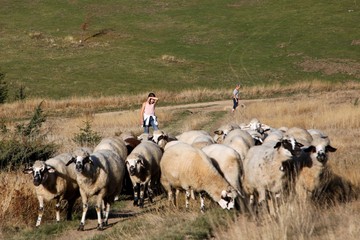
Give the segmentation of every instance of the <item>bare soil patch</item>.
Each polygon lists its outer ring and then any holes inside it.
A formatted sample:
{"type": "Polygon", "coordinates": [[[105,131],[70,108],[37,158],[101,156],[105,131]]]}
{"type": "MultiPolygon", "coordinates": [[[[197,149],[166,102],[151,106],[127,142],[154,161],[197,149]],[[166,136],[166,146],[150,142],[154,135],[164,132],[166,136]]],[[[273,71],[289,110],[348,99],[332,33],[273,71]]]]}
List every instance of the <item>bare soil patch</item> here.
{"type": "Polygon", "coordinates": [[[360,78],[360,63],[354,60],[348,59],[339,59],[333,58],[325,59],[321,59],[305,58],[304,61],[298,64],[305,72],[320,72],[326,75],[343,74],[344,74],[355,77],[356,78],[360,78]]]}

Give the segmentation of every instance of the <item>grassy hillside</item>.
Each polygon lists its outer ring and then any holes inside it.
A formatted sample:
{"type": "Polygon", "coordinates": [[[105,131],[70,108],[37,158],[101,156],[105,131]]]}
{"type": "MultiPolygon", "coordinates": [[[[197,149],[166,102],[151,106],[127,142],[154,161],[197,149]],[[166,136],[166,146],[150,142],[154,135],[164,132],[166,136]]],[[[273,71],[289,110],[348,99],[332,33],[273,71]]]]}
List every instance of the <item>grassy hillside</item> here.
{"type": "Polygon", "coordinates": [[[117,0],[97,1],[19,1],[1,0],[0,17],[0,72],[6,73],[6,81],[10,83],[13,91],[23,84],[28,97],[38,97],[63,98],[71,96],[112,95],[164,90],[175,91],[193,88],[232,88],[234,83],[239,81],[248,86],[277,83],[290,84],[300,81],[318,79],[328,81],[360,80],[360,38],[359,31],[360,8],[356,1],[348,0],[341,1],[281,0],[242,0],[146,1],[142,0],[132,1],[117,0]]]}

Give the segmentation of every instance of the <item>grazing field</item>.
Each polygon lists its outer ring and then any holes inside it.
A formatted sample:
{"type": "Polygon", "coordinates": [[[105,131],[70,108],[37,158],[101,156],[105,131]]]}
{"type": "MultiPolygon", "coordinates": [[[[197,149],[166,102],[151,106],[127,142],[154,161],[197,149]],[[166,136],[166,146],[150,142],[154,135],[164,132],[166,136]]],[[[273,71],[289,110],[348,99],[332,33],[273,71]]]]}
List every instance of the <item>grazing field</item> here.
{"type": "Polygon", "coordinates": [[[237,80],[248,86],[269,85],[277,84],[286,85],[317,79],[329,82],[341,82],[349,80],[359,81],[360,77],[360,38],[358,28],[360,10],[357,1],[350,0],[338,1],[317,0],[316,4],[311,0],[223,0],[167,1],[159,0],[145,1],[141,0],[135,1],[114,0],[100,1],[21,1],[2,0],[0,11],[0,44],[1,48],[0,73],[6,73],[5,79],[11,86],[11,100],[20,87],[24,87],[26,97],[51,98],[55,99],[82,96],[100,97],[142,93],[150,90],[175,92],[197,88],[222,89],[231,88],[237,80]]]}
{"type": "MultiPolygon", "coordinates": [[[[233,211],[224,211],[207,199],[208,210],[204,215],[199,212],[199,202],[192,201],[190,210],[186,211],[181,202],[179,209],[170,208],[164,195],[157,196],[154,204],[145,203],[145,209],[139,209],[132,206],[132,201],[125,196],[112,209],[109,227],[103,233],[96,230],[96,215],[92,204],[90,208],[86,231],[80,232],[76,231],[81,215],[80,202],[75,209],[75,220],[68,222],[63,220],[55,225],[53,205],[45,205],[45,213],[42,226],[34,228],[38,205],[33,190],[33,185],[29,176],[25,175],[20,170],[16,172],[0,172],[0,199],[1,204],[0,219],[1,237],[8,239],[66,239],[70,237],[78,239],[115,239],[119,238],[146,239],[236,239],[240,237],[246,239],[336,239],[341,236],[347,239],[357,239],[359,234],[360,205],[359,200],[343,203],[327,208],[310,204],[305,205],[294,202],[288,202],[281,206],[279,214],[276,219],[265,216],[259,221],[245,214],[237,214],[233,211]]],[[[230,113],[231,101],[224,101],[161,107],[157,109],[162,129],[171,134],[175,134],[191,129],[202,129],[211,132],[223,123],[230,122],[247,122],[254,117],[273,127],[290,126],[321,129],[330,136],[332,145],[338,149],[335,153],[331,153],[329,164],[334,172],[357,187],[360,186],[359,170],[360,145],[358,140],[360,136],[360,119],[358,87],[347,89],[301,94],[288,97],[263,99],[243,100],[245,107],[234,114],[230,113]]],[[[70,151],[75,146],[71,139],[86,119],[91,121],[93,130],[106,137],[122,131],[130,130],[137,134],[141,133],[138,123],[138,109],[125,111],[102,113],[63,118],[57,117],[49,118],[44,127],[49,131],[49,140],[59,143],[58,152],[70,151]]]]}

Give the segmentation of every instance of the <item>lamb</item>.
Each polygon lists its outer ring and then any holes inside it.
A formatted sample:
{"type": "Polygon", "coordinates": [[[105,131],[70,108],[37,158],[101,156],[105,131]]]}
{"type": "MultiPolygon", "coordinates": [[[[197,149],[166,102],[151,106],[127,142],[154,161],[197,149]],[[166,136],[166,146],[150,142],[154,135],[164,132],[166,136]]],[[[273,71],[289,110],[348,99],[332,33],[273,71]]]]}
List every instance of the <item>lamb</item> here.
{"type": "Polygon", "coordinates": [[[221,126],[216,130],[214,131],[214,135],[215,134],[213,138],[216,143],[222,143],[225,138],[229,133],[230,132],[235,129],[239,129],[240,128],[239,125],[238,125],[234,123],[230,123],[221,126]]]}
{"type": "Polygon", "coordinates": [[[244,161],[244,189],[252,198],[258,194],[257,204],[261,205],[266,198],[266,192],[269,192],[272,196],[281,192],[286,184],[286,162],[291,161],[293,156],[298,156],[301,151],[302,144],[298,143],[292,138],[285,138],[280,141],[275,143],[270,143],[263,145],[255,146],[250,149],[244,161]]]}
{"type": "MultiPolygon", "coordinates": [[[[114,202],[115,198],[121,191],[125,173],[125,160],[121,158],[117,152],[107,149],[101,149],[101,147],[107,145],[100,143],[91,155],[85,152],[72,158],[66,165],[75,164],[76,174],[76,180],[79,186],[81,198],[82,198],[83,210],[81,221],[78,230],[84,230],[85,220],[88,207],[88,199],[95,195],[97,196],[96,201],[96,209],[98,220],[98,230],[102,230],[104,226],[108,224],[108,220],[110,208],[110,204],[114,202]],[[102,202],[106,207],[104,214],[104,219],[102,222],[101,211],[102,202]]],[[[113,146],[110,143],[109,146],[113,146]]]]}
{"type": "Polygon", "coordinates": [[[148,196],[151,203],[153,195],[152,189],[152,185],[159,182],[160,176],[160,160],[162,156],[162,151],[159,145],[149,141],[144,141],[137,146],[127,158],[125,162],[128,171],[132,182],[134,193],[134,206],[144,207],[144,195],[145,189],[148,189],[148,196]],[[138,192],[140,192],[140,204],[138,204],[138,192]]]}
{"type": "Polygon", "coordinates": [[[33,174],[33,183],[35,186],[35,190],[39,203],[39,212],[36,224],[36,228],[40,225],[44,210],[44,201],[50,201],[54,199],[56,200],[56,221],[60,222],[60,204],[62,200],[67,200],[68,204],[67,209],[67,220],[71,220],[72,209],[76,199],[80,196],[79,189],[76,179],[76,174],[74,169],[65,167],[67,162],[72,159],[72,155],[69,153],[65,153],[56,156],[45,161],[35,161],[32,167],[24,169],[24,173],[29,174],[33,174]]]}
{"type": "MultiPolygon", "coordinates": [[[[174,190],[178,191],[182,189],[186,191],[186,207],[188,204],[191,190],[203,193],[203,191],[207,192],[214,201],[218,202],[223,209],[230,209],[234,207],[234,200],[238,194],[236,190],[232,187],[213,165],[210,158],[202,151],[186,143],[181,142],[174,143],[166,149],[160,162],[161,172],[161,182],[168,194],[169,202],[173,201],[173,203],[176,207],[176,200],[174,194],[174,190]]],[[[203,211],[205,207],[203,195],[201,195],[201,210],[203,211]]]]}

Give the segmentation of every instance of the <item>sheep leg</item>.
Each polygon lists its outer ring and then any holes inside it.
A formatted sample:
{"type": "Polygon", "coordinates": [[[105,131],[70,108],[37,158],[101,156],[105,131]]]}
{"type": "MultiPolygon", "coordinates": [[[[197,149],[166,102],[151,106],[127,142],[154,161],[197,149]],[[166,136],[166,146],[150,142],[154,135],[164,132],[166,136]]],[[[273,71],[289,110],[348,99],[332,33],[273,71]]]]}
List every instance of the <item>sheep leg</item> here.
{"type": "Polygon", "coordinates": [[[104,226],[107,226],[108,225],[108,221],[110,209],[110,203],[108,202],[107,201],[106,206],[104,213],[104,218],[105,216],[103,223],[104,226]]]}
{"type": "Polygon", "coordinates": [[[188,209],[189,207],[189,202],[191,195],[191,190],[186,190],[185,203],[186,208],[188,209]]]}
{"type": "Polygon", "coordinates": [[[180,190],[178,189],[176,189],[175,194],[174,201],[174,205],[178,207],[177,204],[177,200],[179,196],[180,190]]]}
{"type": "Polygon", "coordinates": [[[37,227],[41,224],[41,220],[44,212],[44,204],[43,197],[39,196],[38,197],[39,204],[38,217],[36,223],[36,227],[37,227]]]}
{"type": "Polygon", "coordinates": [[[152,181],[150,180],[147,186],[147,195],[148,193],[149,202],[153,203],[153,199],[154,193],[152,187],[152,181]]]}
{"type": "Polygon", "coordinates": [[[85,193],[82,192],[80,188],[80,191],[82,199],[83,209],[82,216],[80,224],[78,228],[78,231],[84,231],[85,220],[86,218],[86,214],[88,210],[88,199],[85,193]]]}
{"type": "Polygon", "coordinates": [[[139,184],[135,183],[133,186],[134,194],[134,200],[133,204],[134,206],[138,206],[138,199],[139,201],[138,194],[140,193],[138,193],[140,189],[139,184]]]}
{"type": "Polygon", "coordinates": [[[67,220],[70,221],[72,220],[72,212],[74,204],[75,204],[76,198],[72,198],[74,199],[68,200],[67,215],[67,220]]]}
{"type": "Polygon", "coordinates": [[[144,207],[144,197],[145,187],[145,183],[140,183],[140,202],[139,207],[142,208],[144,207]]]}
{"type": "Polygon", "coordinates": [[[96,206],[95,206],[97,214],[98,221],[98,225],[97,230],[103,230],[103,224],[101,212],[103,204],[103,195],[105,195],[100,192],[97,197],[96,206]]]}
{"type": "Polygon", "coordinates": [[[203,214],[205,211],[205,194],[206,193],[202,192],[198,195],[200,195],[200,201],[201,205],[200,209],[203,214]]]}
{"type": "Polygon", "coordinates": [[[56,221],[59,222],[60,222],[60,200],[58,197],[56,200],[55,211],[56,209],[56,221]]]}

